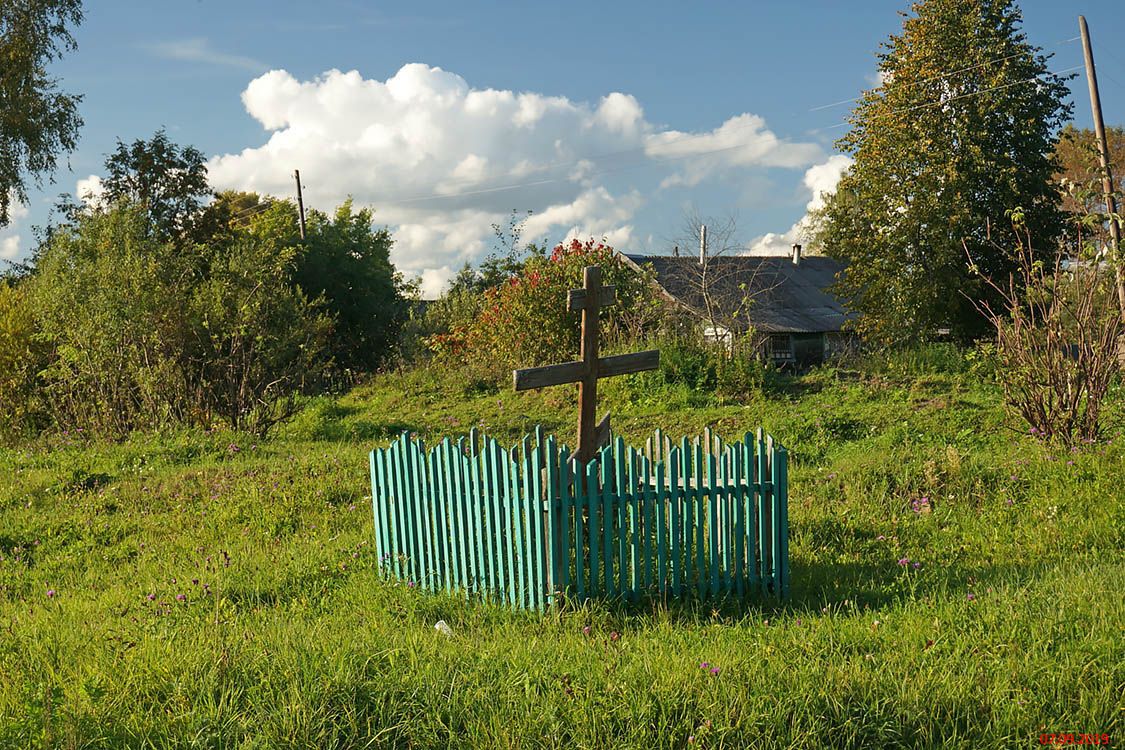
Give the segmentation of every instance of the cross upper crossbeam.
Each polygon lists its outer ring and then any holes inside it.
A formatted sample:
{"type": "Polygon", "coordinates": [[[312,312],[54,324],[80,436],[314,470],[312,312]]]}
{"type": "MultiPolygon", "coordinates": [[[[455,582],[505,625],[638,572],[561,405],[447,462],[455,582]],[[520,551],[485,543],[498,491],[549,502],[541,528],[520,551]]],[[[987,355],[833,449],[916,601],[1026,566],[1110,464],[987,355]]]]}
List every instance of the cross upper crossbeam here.
{"type": "Polygon", "coordinates": [[[584,284],[582,289],[571,290],[568,295],[568,309],[582,313],[582,331],[580,360],[540,367],[515,370],[513,374],[514,389],[518,391],[577,382],[579,386],[578,448],[574,456],[582,461],[590,461],[602,441],[609,439],[609,414],[599,423],[595,423],[597,379],[655,369],[659,367],[659,350],[651,350],[599,358],[599,309],[617,303],[615,286],[601,284],[601,269],[597,266],[587,266],[584,270],[584,284]]]}

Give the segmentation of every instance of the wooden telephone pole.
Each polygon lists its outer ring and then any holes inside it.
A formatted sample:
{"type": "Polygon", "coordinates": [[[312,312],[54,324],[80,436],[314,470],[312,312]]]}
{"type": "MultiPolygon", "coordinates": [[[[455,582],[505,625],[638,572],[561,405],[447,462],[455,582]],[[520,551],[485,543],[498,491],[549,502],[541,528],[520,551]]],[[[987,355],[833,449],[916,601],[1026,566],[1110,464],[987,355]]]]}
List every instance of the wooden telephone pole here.
{"type": "Polygon", "coordinates": [[[306,235],[305,213],[303,203],[302,188],[300,178],[299,170],[295,170],[294,174],[296,182],[297,197],[299,212],[299,227],[300,239],[304,242],[306,235]]]}
{"type": "Polygon", "coordinates": [[[1125,271],[1120,253],[1120,226],[1117,220],[1112,171],[1101,108],[1099,92],[1091,44],[1086,19],[1080,14],[1079,22],[1084,51],[1086,71],[1091,101],[1091,105],[1100,159],[1104,197],[1109,218],[1111,242],[1111,251],[1115,269],[1119,307],[1123,320],[1125,320],[1125,271]]]}

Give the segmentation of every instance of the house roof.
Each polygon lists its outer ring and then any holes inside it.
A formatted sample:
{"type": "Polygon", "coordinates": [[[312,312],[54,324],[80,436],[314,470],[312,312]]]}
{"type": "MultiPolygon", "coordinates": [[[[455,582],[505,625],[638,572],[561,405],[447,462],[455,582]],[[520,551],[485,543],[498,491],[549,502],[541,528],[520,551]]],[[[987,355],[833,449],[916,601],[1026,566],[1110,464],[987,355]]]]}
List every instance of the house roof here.
{"type": "Polygon", "coordinates": [[[712,299],[722,306],[724,299],[730,305],[736,305],[748,295],[752,299],[746,315],[757,330],[767,333],[811,333],[840,331],[856,314],[845,309],[843,302],[828,290],[845,266],[836,260],[820,256],[806,256],[796,265],[789,256],[718,256],[710,258],[706,266],[707,284],[703,284],[703,267],[694,256],[665,256],[625,254],[625,258],[639,266],[652,265],[658,283],[671,296],[697,312],[705,308],[702,288],[710,289],[712,299]]]}

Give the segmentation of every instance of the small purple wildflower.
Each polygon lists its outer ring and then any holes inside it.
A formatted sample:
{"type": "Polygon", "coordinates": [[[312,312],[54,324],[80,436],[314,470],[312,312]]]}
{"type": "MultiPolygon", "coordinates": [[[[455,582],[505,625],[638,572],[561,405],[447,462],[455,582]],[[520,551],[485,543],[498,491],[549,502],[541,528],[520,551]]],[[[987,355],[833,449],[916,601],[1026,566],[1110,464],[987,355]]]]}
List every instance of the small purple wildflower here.
{"type": "Polygon", "coordinates": [[[175,597],[177,601],[182,602],[186,601],[186,596],[181,593],[176,595],[176,597],[175,597]]]}
{"type": "Polygon", "coordinates": [[[718,667],[713,667],[710,671],[710,673],[714,676],[718,676],[722,670],[718,667]]]}
{"type": "Polygon", "coordinates": [[[976,598],[974,594],[970,592],[970,593],[967,594],[967,599],[968,601],[972,601],[976,598]]]}
{"type": "Polygon", "coordinates": [[[921,566],[921,562],[916,561],[912,563],[912,567],[917,570],[918,568],[919,570],[921,566]]]}
{"type": "Polygon", "coordinates": [[[705,661],[700,664],[700,668],[705,670],[710,668],[710,663],[705,661]]]}
{"type": "Polygon", "coordinates": [[[409,580],[407,585],[408,585],[409,588],[414,588],[416,584],[415,583],[413,580],[409,580]]]}
{"type": "Polygon", "coordinates": [[[582,628],[582,631],[584,635],[589,636],[591,632],[591,628],[588,624],[582,628]]]}
{"type": "Polygon", "coordinates": [[[905,557],[898,560],[897,564],[904,567],[910,564],[910,559],[905,557]]]}
{"type": "Polygon", "coordinates": [[[878,541],[884,541],[886,540],[886,536],[882,534],[881,534],[876,537],[877,542],[878,541]]]}
{"type": "Polygon", "coordinates": [[[47,598],[52,598],[56,596],[56,591],[53,589],[48,589],[46,593],[47,598]]]}
{"type": "Polygon", "coordinates": [[[155,593],[149,593],[146,598],[150,601],[155,601],[156,597],[155,593]]]}

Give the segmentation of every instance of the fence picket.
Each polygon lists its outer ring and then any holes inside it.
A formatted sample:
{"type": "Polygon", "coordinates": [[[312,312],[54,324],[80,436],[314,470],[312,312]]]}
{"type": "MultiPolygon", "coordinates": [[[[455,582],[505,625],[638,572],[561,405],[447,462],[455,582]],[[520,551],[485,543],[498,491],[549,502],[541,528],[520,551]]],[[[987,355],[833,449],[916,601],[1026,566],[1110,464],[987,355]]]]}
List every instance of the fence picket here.
{"type": "Polygon", "coordinates": [[[758,428],[756,439],[758,452],[759,482],[758,505],[759,539],[759,551],[761,563],[760,574],[761,594],[768,593],[772,576],[770,550],[770,543],[772,527],[770,519],[770,490],[768,457],[766,453],[766,446],[761,428],[758,428]]]}
{"type": "Polygon", "coordinates": [[[693,568],[694,511],[692,500],[692,493],[691,484],[693,480],[691,443],[687,437],[682,437],[679,456],[680,462],[680,469],[679,473],[681,485],[678,496],[678,502],[681,507],[682,527],[677,533],[681,534],[683,563],[682,586],[688,589],[692,588],[693,568]]]}
{"type": "Polygon", "coordinates": [[[657,560],[656,583],[659,591],[663,594],[667,589],[667,527],[666,506],[669,495],[668,489],[665,485],[665,463],[663,459],[655,464],[656,485],[656,538],[657,560]]]}
{"type": "Polygon", "coordinates": [[[784,447],[778,447],[775,459],[775,465],[778,469],[774,490],[777,500],[779,523],[777,560],[779,568],[779,589],[776,593],[783,598],[787,598],[789,594],[788,516],[788,453],[784,447]]]}
{"type": "Polygon", "coordinates": [[[519,476],[518,465],[512,455],[516,448],[514,447],[501,453],[505,478],[506,492],[504,508],[505,517],[503,527],[506,538],[505,543],[508,571],[508,599],[510,604],[516,604],[522,592],[521,577],[516,556],[519,541],[522,541],[522,534],[517,534],[520,527],[518,520],[519,476]]]}
{"type": "Polygon", "coordinates": [[[684,493],[681,483],[679,459],[679,448],[671,448],[666,455],[666,461],[669,485],[669,517],[668,530],[669,562],[671,581],[671,590],[674,596],[679,597],[681,589],[682,566],[680,538],[682,534],[681,508],[683,504],[684,493]]]}
{"type": "Polygon", "coordinates": [[[614,535],[613,530],[616,512],[613,504],[613,466],[608,459],[607,450],[602,450],[599,456],[599,467],[601,471],[601,514],[600,518],[603,588],[603,594],[608,597],[615,596],[614,559],[616,552],[616,546],[613,542],[614,535]]]}
{"type": "Polygon", "coordinates": [[[641,523],[640,510],[640,502],[641,496],[638,490],[637,464],[638,456],[635,450],[630,446],[627,452],[627,473],[629,529],[629,553],[630,571],[628,592],[631,600],[639,598],[642,578],[640,570],[640,527],[641,523]]]}
{"type": "Polygon", "coordinates": [[[486,510],[488,502],[481,480],[478,440],[476,428],[472,428],[469,435],[467,460],[466,464],[468,495],[466,500],[470,519],[471,537],[474,543],[475,561],[473,580],[474,591],[478,592],[487,589],[485,564],[487,547],[485,525],[486,510]]]}
{"type": "Polygon", "coordinates": [[[599,554],[600,550],[601,526],[601,517],[600,508],[601,504],[600,489],[597,472],[598,466],[596,461],[591,461],[586,468],[587,533],[589,544],[589,574],[587,580],[588,590],[591,595],[597,592],[600,580],[599,554]]]}
{"type": "Polygon", "coordinates": [[[744,503],[745,485],[744,462],[743,458],[744,446],[736,442],[732,447],[732,466],[734,477],[733,485],[734,491],[732,498],[734,522],[734,583],[736,596],[742,597],[744,593],[745,557],[745,507],[744,503]]]}
{"type": "Polygon", "coordinates": [[[642,490],[641,496],[643,503],[644,533],[643,537],[644,547],[644,584],[646,591],[651,591],[653,587],[653,547],[655,539],[655,503],[652,483],[654,479],[652,469],[651,455],[641,458],[642,490]]]}
{"type": "MultiPolygon", "coordinates": [[[[576,494],[574,488],[578,482],[571,470],[569,451],[564,445],[559,452],[560,528],[561,547],[556,551],[559,557],[560,589],[564,591],[569,589],[572,579],[570,574],[571,568],[570,552],[571,548],[572,510],[575,506],[576,494]]],[[[574,546],[579,549],[581,545],[580,539],[575,537],[577,541],[574,546]]]]}
{"type": "Polygon", "coordinates": [[[445,554],[438,555],[442,562],[441,569],[444,573],[443,582],[446,592],[451,593],[455,587],[459,588],[463,585],[458,576],[456,568],[459,561],[456,546],[458,535],[456,520],[455,492],[449,458],[449,442],[448,437],[434,448],[431,457],[432,472],[441,478],[434,504],[438,521],[435,525],[434,541],[436,549],[445,541],[445,554]]]}
{"type": "Polygon", "coordinates": [[[511,501],[513,523],[516,542],[515,547],[517,578],[517,604],[525,608],[528,604],[530,568],[528,558],[528,549],[524,511],[526,504],[526,498],[530,490],[530,475],[528,441],[526,437],[514,447],[512,467],[515,489],[511,501]]]}
{"type": "Polygon", "coordinates": [[[617,577],[614,588],[617,594],[624,596],[627,592],[628,572],[628,564],[627,501],[628,495],[625,484],[625,467],[626,453],[623,438],[617,437],[611,455],[610,471],[613,477],[613,484],[610,494],[610,502],[614,512],[614,525],[613,530],[616,537],[615,554],[615,569],[617,577]]]}

